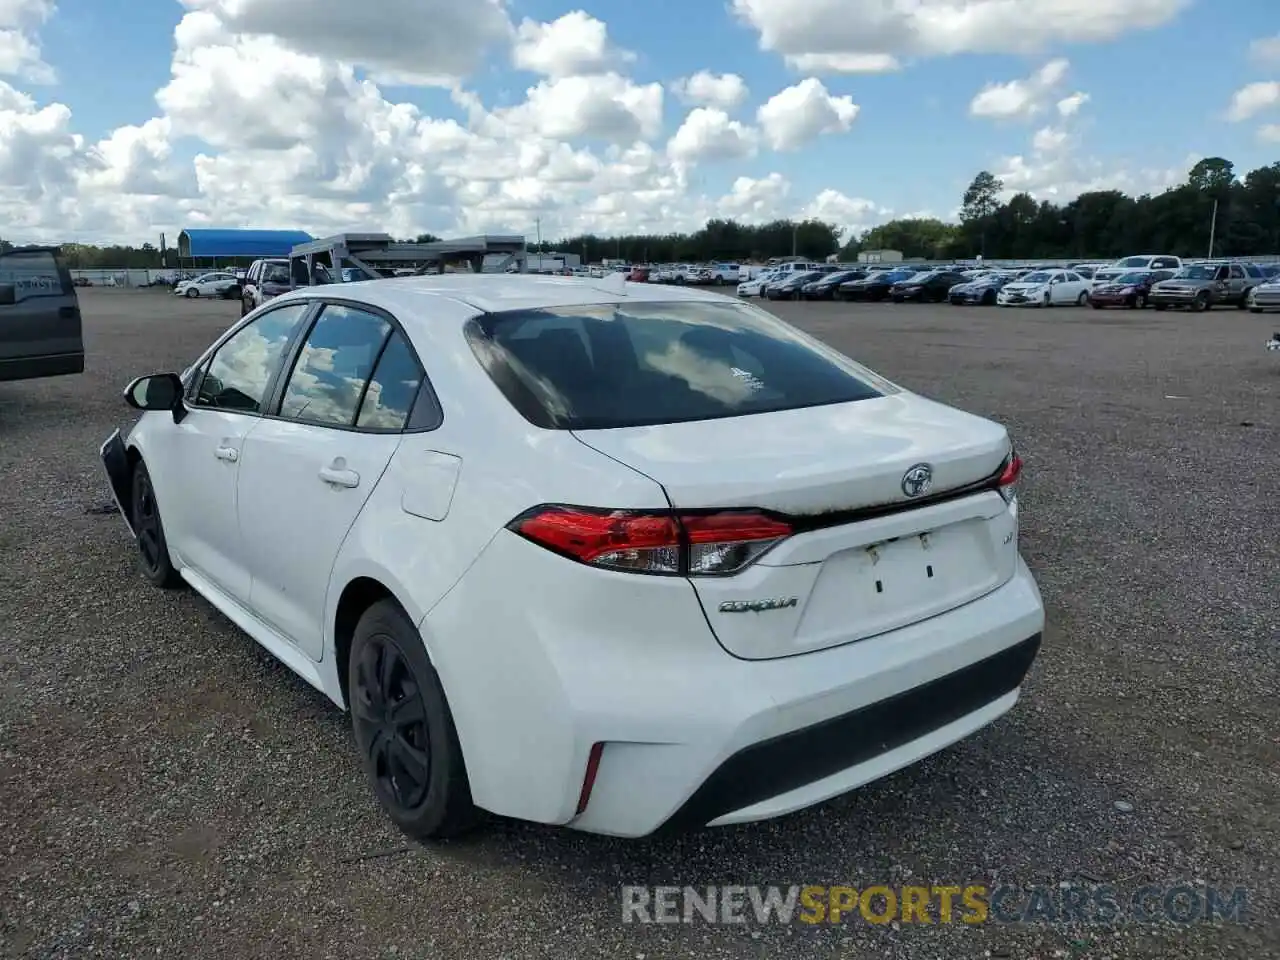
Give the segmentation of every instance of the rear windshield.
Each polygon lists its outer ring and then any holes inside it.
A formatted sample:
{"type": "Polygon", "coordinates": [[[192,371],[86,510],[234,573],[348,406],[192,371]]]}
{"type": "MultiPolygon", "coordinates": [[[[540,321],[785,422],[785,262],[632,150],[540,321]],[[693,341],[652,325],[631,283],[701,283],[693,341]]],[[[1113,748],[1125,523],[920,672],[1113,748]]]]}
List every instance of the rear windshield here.
{"type": "Polygon", "coordinates": [[[863,400],[897,392],[893,385],[756,307],[730,302],[688,301],[589,305],[486,314],[469,321],[465,332],[475,355],[504,395],[528,421],[545,428],[576,430],[616,428],[714,419],[863,400]]]}

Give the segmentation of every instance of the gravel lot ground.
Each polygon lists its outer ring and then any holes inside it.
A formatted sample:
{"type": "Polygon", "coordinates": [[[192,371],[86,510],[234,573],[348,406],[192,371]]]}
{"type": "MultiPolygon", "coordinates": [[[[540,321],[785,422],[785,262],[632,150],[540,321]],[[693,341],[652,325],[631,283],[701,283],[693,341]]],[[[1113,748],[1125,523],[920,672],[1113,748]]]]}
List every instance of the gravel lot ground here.
{"type": "Polygon", "coordinates": [[[130,539],[111,508],[96,449],[111,428],[130,419],[118,392],[131,375],[181,367],[238,314],[235,303],[176,301],[161,294],[90,290],[82,293],[90,368],[84,376],[0,387],[0,834],[0,945],[7,956],[444,958],[907,957],[1261,958],[1280,955],[1280,703],[1276,652],[1280,629],[1280,362],[1261,348],[1278,319],[1229,310],[1207,315],[785,304],[776,311],[910,388],[1008,423],[1026,460],[1021,543],[1044,591],[1051,627],[1019,708],[980,735],[837,802],[783,820],[659,841],[622,842],[501,821],[473,838],[433,848],[409,847],[381,816],[356,767],[345,718],[193,594],[152,591],[134,573],[130,539]],[[619,885],[949,883],[980,882],[1048,885],[1109,883],[1128,893],[1147,883],[1249,887],[1248,923],[872,926],[855,917],[838,927],[621,924],[619,885]]]}

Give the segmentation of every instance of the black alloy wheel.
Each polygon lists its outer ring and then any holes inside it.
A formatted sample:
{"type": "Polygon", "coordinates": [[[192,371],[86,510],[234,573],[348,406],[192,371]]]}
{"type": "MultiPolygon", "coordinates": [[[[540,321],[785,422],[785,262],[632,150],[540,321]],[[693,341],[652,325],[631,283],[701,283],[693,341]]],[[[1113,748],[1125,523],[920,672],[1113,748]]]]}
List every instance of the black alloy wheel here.
{"type": "Polygon", "coordinates": [[[131,516],[138,549],[138,562],[140,571],[145,579],[154,586],[170,588],[180,585],[182,579],[173,566],[170,558],[158,504],[149,474],[144,464],[140,460],[134,470],[131,492],[131,516]]]}
{"type": "Polygon", "coordinates": [[[371,767],[376,792],[383,802],[406,811],[421,807],[428,791],[432,766],[432,752],[422,692],[404,655],[390,637],[376,636],[363,645],[355,670],[351,702],[353,720],[366,762],[371,767]]]}
{"type": "Polygon", "coordinates": [[[354,737],[366,776],[384,810],[406,834],[420,840],[453,836],[470,828],[477,819],[457,734],[442,685],[414,624],[395,601],[386,599],[371,606],[360,619],[353,638],[348,669],[348,699],[354,737]]]}

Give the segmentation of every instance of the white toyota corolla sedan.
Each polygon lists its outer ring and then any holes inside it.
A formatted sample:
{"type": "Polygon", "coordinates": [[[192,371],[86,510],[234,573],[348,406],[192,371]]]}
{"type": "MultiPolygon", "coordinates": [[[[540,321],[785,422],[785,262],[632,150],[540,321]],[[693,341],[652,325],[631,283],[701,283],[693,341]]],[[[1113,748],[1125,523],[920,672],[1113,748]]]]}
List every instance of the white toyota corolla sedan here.
{"type": "Polygon", "coordinates": [[[151,374],[128,385],[127,403],[145,412],[129,433],[114,432],[100,450],[114,495],[135,540],[142,577],[158,587],[187,583],[290,668],[351,714],[356,745],[375,795],[401,829],[418,838],[448,836],[473,823],[477,810],[618,836],[765,819],[821,802],[914,762],[976,731],[1013,707],[1039,646],[1045,616],[1038,588],[1018,552],[1018,459],[1004,427],[912,394],[750,304],[694,289],[523,275],[444,275],[312,287],[277,297],[235,324],[183,373],[151,374]]]}

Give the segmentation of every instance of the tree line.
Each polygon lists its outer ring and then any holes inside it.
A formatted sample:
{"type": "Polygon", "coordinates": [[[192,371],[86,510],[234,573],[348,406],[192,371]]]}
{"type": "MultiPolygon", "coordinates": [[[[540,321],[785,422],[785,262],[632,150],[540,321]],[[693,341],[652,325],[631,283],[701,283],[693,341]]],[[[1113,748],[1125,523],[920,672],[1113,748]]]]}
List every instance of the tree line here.
{"type": "Polygon", "coordinates": [[[1210,157],[1195,164],[1185,182],[1159,193],[1132,197],[1114,190],[1088,192],[1061,206],[1020,192],[1001,202],[1004,184],[989,172],[979,173],[964,194],[959,224],[929,219],[896,220],[874,228],[858,238],[859,249],[900,249],[905,256],[939,259],[970,258],[980,253],[990,259],[1113,259],[1132,253],[1162,253],[1190,257],[1241,257],[1280,254],[1280,162],[1255,169],[1238,178],[1230,160],[1210,157]]]}
{"type": "Polygon", "coordinates": [[[1023,191],[1003,200],[1004,184],[988,170],[978,174],[964,193],[959,223],[927,218],[895,219],[843,242],[839,227],[818,221],[796,222],[781,220],[758,226],[714,219],[696,233],[655,236],[574,236],[529,249],[577,253],[592,261],[612,256],[632,262],[664,262],[763,259],[794,254],[817,260],[837,252],[842,261],[854,261],[862,251],[897,250],[907,258],[952,259],[1113,259],[1137,252],[1165,253],[1187,257],[1280,255],[1280,161],[1237,177],[1232,162],[1219,157],[1199,161],[1189,172],[1186,182],[1159,193],[1132,197],[1115,190],[1088,192],[1065,204],[1037,200],[1023,191]]]}
{"type": "MultiPolygon", "coordinates": [[[[608,236],[589,234],[529,244],[530,253],[576,253],[589,263],[612,257],[629,263],[739,261],[795,255],[819,261],[833,254],[852,262],[862,250],[899,250],[906,258],[947,259],[1113,259],[1136,251],[1184,256],[1259,256],[1280,253],[1280,161],[1237,176],[1232,162],[1216,157],[1197,162],[1185,182],[1159,193],[1132,197],[1114,190],[1088,192],[1063,205],[1021,193],[1002,201],[1005,185],[987,170],[978,174],[963,195],[959,223],[920,218],[892,220],[846,240],[841,227],[818,220],[779,220],[757,225],[716,218],[694,233],[608,236]]],[[[71,268],[159,268],[166,265],[154,244],[99,246],[70,242],[61,248],[71,268]]],[[[419,234],[417,243],[437,240],[433,234],[419,234]]],[[[168,266],[177,265],[171,248],[168,266]]],[[[0,242],[0,250],[12,248],[9,242],[0,242]]]]}

